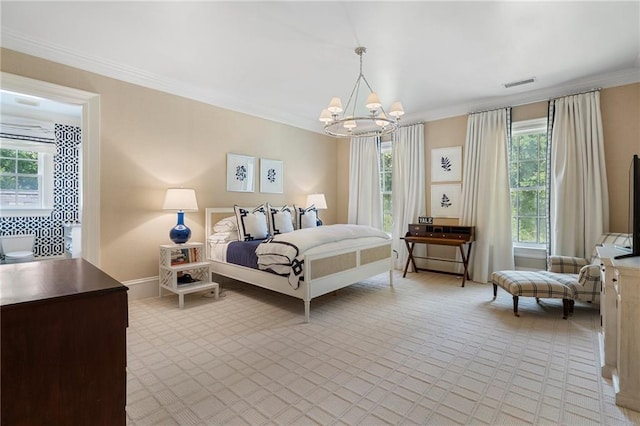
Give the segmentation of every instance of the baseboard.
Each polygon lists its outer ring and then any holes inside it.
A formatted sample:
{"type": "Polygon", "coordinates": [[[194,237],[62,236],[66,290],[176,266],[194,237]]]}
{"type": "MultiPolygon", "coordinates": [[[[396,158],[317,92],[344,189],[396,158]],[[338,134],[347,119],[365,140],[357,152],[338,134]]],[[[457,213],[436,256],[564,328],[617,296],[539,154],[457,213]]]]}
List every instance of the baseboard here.
{"type": "Polygon", "coordinates": [[[126,281],[121,283],[129,288],[128,295],[128,300],[138,300],[153,297],[158,297],[159,285],[159,279],[156,275],[156,277],[151,277],[134,280],[126,281]]]}

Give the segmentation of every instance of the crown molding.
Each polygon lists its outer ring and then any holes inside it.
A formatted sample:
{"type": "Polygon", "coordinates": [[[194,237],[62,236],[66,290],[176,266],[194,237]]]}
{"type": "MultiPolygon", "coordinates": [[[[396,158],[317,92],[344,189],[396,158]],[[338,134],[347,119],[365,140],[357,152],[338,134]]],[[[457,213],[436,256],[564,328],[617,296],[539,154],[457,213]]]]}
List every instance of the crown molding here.
{"type": "Polygon", "coordinates": [[[495,109],[505,107],[511,107],[549,100],[560,97],[591,90],[618,86],[640,82],[640,66],[603,74],[595,75],[547,88],[534,90],[508,96],[493,98],[489,100],[481,100],[453,105],[442,108],[434,109],[421,113],[406,114],[402,121],[431,121],[463,115],[475,112],[495,109]]]}
{"type": "MultiPolygon", "coordinates": [[[[305,119],[293,114],[257,108],[253,103],[222,95],[173,79],[168,79],[152,73],[94,56],[86,55],[74,50],[66,48],[5,28],[2,31],[1,45],[6,48],[130,83],[195,100],[219,107],[264,119],[278,122],[322,134],[322,130],[315,120],[305,119]]],[[[514,106],[537,102],[588,90],[611,87],[640,82],[640,56],[634,67],[614,72],[591,76],[543,89],[533,90],[512,95],[457,104],[421,112],[409,113],[403,117],[403,122],[429,121],[465,115],[471,112],[487,110],[509,106],[514,106]]]]}

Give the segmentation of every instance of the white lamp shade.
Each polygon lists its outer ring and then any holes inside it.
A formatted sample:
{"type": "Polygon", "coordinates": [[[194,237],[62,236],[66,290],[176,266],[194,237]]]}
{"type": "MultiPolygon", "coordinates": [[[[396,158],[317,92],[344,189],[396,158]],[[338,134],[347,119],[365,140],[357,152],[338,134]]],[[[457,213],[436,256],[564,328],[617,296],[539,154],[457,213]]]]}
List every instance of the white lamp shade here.
{"type": "Polygon", "coordinates": [[[166,193],[163,208],[164,210],[187,211],[198,211],[198,207],[195,192],[193,189],[179,188],[169,188],[166,193]]]}
{"type": "Polygon", "coordinates": [[[370,110],[376,110],[381,107],[380,99],[379,99],[378,95],[374,92],[373,92],[368,95],[366,102],[366,108],[370,110]]]}
{"type": "Polygon", "coordinates": [[[320,121],[326,123],[332,121],[332,117],[330,111],[327,109],[323,109],[319,118],[320,121]]]}
{"type": "Polygon", "coordinates": [[[400,101],[395,101],[391,106],[389,114],[390,115],[397,118],[401,116],[405,113],[402,105],[400,101]]]}
{"type": "Polygon", "coordinates": [[[339,97],[333,97],[330,102],[329,106],[327,109],[332,113],[336,114],[342,111],[342,105],[341,101],[339,97]]]}
{"type": "Polygon", "coordinates": [[[316,194],[309,194],[307,197],[306,203],[307,207],[314,205],[318,210],[327,209],[327,206],[325,197],[323,193],[318,193],[316,194]]]}

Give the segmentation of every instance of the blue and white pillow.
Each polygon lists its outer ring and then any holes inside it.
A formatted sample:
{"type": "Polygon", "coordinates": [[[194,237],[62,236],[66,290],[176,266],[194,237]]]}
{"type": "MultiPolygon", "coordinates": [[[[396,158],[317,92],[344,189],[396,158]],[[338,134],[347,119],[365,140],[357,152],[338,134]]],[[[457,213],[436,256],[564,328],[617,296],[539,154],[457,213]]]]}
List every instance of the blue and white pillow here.
{"type": "Polygon", "coordinates": [[[269,226],[271,235],[276,235],[291,232],[294,230],[294,217],[295,213],[293,208],[285,205],[281,208],[272,207],[268,203],[269,221],[269,226]]]}
{"type": "Polygon", "coordinates": [[[240,241],[247,241],[264,239],[269,237],[269,232],[267,216],[267,206],[264,204],[252,209],[243,208],[236,205],[234,207],[238,225],[238,237],[240,241]]]}
{"type": "Polygon", "coordinates": [[[303,229],[308,228],[317,227],[317,220],[318,216],[316,207],[313,205],[305,208],[299,207],[294,205],[295,212],[296,218],[296,229],[303,229]]]}

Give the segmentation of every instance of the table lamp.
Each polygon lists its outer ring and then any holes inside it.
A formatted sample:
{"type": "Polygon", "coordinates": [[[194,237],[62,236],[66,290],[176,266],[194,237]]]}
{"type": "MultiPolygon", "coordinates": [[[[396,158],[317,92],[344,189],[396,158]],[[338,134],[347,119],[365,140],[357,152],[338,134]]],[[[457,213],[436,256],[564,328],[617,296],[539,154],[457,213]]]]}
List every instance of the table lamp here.
{"type": "MultiPolygon", "coordinates": [[[[327,209],[326,199],[323,193],[319,193],[315,194],[311,194],[307,195],[306,206],[309,207],[313,204],[317,210],[322,210],[327,209]]],[[[317,219],[317,226],[321,226],[322,222],[318,214],[317,219]]]]}
{"type": "Polygon", "coordinates": [[[183,244],[187,242],[191,235],[191,231],[184,223],[184,211],[198,211],[198,207],[195,192],[193,189],[180,188],[169,188],[166,193],[163,208],[165,210],[172,210],[177,211],[177,225],[171,229],[169,235],[171,240],[176,244],[183,244]]]}

